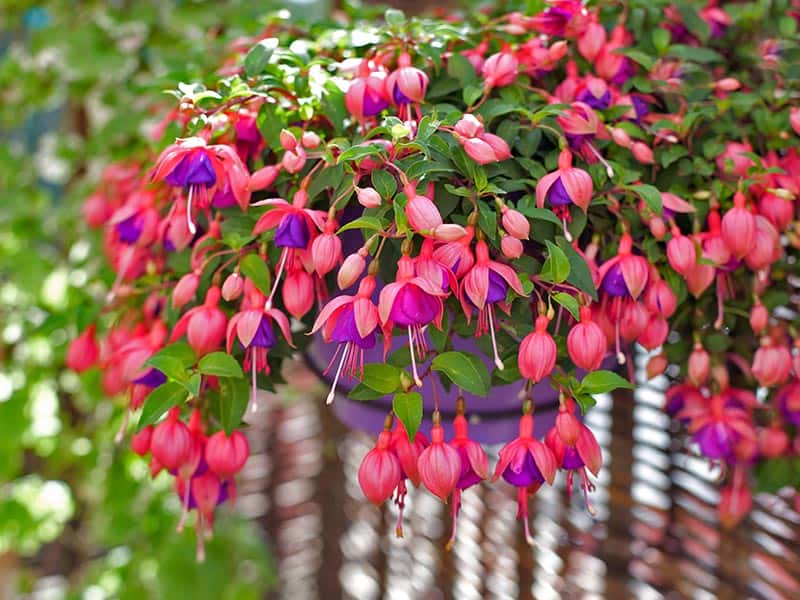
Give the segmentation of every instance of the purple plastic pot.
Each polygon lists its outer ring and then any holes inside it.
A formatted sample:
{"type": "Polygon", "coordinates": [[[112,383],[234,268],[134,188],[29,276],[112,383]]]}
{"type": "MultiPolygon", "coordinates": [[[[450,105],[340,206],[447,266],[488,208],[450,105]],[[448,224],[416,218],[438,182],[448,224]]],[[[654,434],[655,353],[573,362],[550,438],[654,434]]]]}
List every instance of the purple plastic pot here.
{"type": "MultiPolygon", "coordinates": [[[[485,443],[504,443],[518,436],[518,425],[522,403],[518,395],[523,386],[522,381],[512,384],[493,387],[488,397],[478,397],[464,392],[470,427],[470,434],[475,440],[485,443]]],[[[341,421],[349,427],[372,433],[379,432],[383,426],[384,419],[392,407],[392,395],[369,401],[352,400],[346,396],[359,381],[339,380],[336,399],[333,404],[333,411],[341,421]]],[[[455,385],[447,392],[438,384],[436,377],[425,377],[422,390],[424,413],[422,428],[426,433],[430,430],[433,407],[433,386],[438,385],[439,406],[444,426],[448,437],[452,435],[451,423],[454,416],[457,393],[455,385]]],[[[558,397],[547,379],[534,386],[533,397],[535,401],[535,435],[540,438],[553,426],[558,408],[558,397]]],[[[320,336],[316,336],[305,353],[308,364],[315,371],[330,385],[332,377],[321,375],[333,357],[337,344],[324,342],[320,336]]],[[[453,341],[454,349],[481,356],[490,371],[495,367],[477,347],[473,340],[454,336],[453,341]]],[[[383,362],[383,346],[379,343],[372,349],[365,352],[365,363],[383,362]]],[[[407,342],[403,336],[398,336],[393,340],[392,351],[402,347],[407,342]]]]}

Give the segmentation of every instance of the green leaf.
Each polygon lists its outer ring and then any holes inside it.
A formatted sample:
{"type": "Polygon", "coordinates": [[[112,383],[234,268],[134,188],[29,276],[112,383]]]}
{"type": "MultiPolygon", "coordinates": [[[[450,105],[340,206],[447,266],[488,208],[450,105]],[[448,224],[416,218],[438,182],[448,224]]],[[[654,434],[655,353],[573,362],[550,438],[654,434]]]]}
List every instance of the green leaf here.
{"type": "Polygon", "coordinates": [[[387,24],[391,26],[398,26],[402,24],[406,21],[406,17],[403,11],[396,9],[387,9],[384,14],[384,18],[387,24]]]}
{"type": "Polygon", "coordinates": [[[656,187],[646,184],[641,184],[637,185],[634,185],[629,188],[640,196],[651,210],[659,216],[663,213],[663,207],[661,193],[656,187]]]}
{"type": "Polygon", "coordinates": [[[618,388],[633,389],[633,385],[626,379],[611,371],[603,370],[588,373],[582,380],[580,388],[583,393],[594,394],[606,393],[618,388]]]}
{"type": "Polygon", "coordinates": [[[579,319],[579,307],[577,299],[570,294],[563,292],[558,292],[553,297],[554,300],[570,312],[576,320],[579,319]]]}
{"type": "Polygon", "coordinates": [[[202,381],[202,375],[199,373],[194,373],[187,381],[178,381],[187,392],[193,396],[198,396],[200,389],[202,381]]]}
{"type": "Polygon", "coordinates": [[[554,213],[550,210],[542,208],[538,208],[533,206],[520,204],[518,208],[524,215],[533,219],[545,221],[552,223],[558,226],[559,228],[562,227],[562,223],[554,213]]]}
{"type": "Polygon", "coordinates": [[[179,360],[184,367],[188,368],[194,365],[196,361],[196,357],[194,352],[190,346],[185,341],[179,341],[166,346],[149,358],[148,362],[154,359],[167,356],[179,360]]]}
{"type": "Polygon", "coordinates": [[[205,375],[211,375],[220,377],[237,378],[243,378],[244,376],[241,366],[235,358],[224,352],[214,352],[205,356],[199,361],[198,366],[199,372],[205,375]]]}
{"type": "Polygon", "coordinates": [[[457,53],[453,53],[448,59],[447,72],[449,76],[459,81],[462,88],[463,88],[475,81],[478,76],[476,70],[467,58],[461,54],[457,53]]]}
{"type": "Polygon", "coordinates": [[[186,399],[188,393],[181,384],[176,382],[167,382],[153,390],[146,399],[137,425],[137,432],[149,425],[154,423],[160,419],[163,414],[186,399]]]}
{"type": "Polygon", "coordinates": [[[756,492],[761,492],[774,493],[784,487],[796,487],[800,486],[800,459],[793,457],[777,457],[758,462],[755,469],[756,481],[756,492]]]}
{"type": "Polygon", "coordinates": [[[351,221],[344,225],[337,231],[337,235],[345,231],[355,229],[364,229],[377,231],[383,229],[383,224],[381,220],[376,217],[364,216],[351,221]]]}
{"type": "Polygon", "coordinates": [[[374,390],[360,382],[352,389],[348,395],[349,398],[360,401],[369,401],[384,397],[387,394],[374,390]]]}
{"type": "Polygon", "coordinates": [[[583,414],[585,414],[591,408],[596,405],[596,401],[592,395],[584,393],[580,393],[575,395],[575,400],[579,405],[583,414]]]}
{"type": "Polygon", "coordinates": [[[451,323],[451,318],[445,318],[442,322],[442,328],[441,330],[434,327],[428,328],[428,335],[435,350],[440,353],[444,352],[446,346],[449,339],[449,335],[451,323]]]}
{"type": "Polygon", "coordinates": [[[242,418],[247,408],[250,397],[250,386],[245,379],[224,378],[220,380],[220,397],[218,411],[218,416],[223,429],[227,435],[231,435],[234,430],[241,424],[242,418]]]}
{"type": "Polygon", "coordinates": [[[566,239],[562,237],[558,237],[556,241],[567,257],[570,265],[570,272],[567,281],[590,295],[594,300],[598,299],[597,291],[594,284],[589,268],[584,259],[566,239]]]}
{"type": "Polygon", "coordinates": [[[383,394],[389,394],[396,391],[400,386],[400,379],[402,370],[394,366],[383,363],[369,363],[364,366],[364,375],[361,382],[368,387],[383,394]]]}
{"type": "Polygon", "coordinates": [[[457,386],[470,393],[480,396],[486,396],[490,388],[490,379],[488,371],[484,363],[479,357],[470,354],[454,351],[439,354],[431,363],[431,370],[442,373],[457,386]]]}
{"type": "Polygon", "coordinates": [[[251,48],[244,60],[244,72],[247,77],[253,77],[260,74],[268,63],[274,51],[278,44],[277,38],[269,38],[259,42],[251,48]]]}
{"type": "Polygon", "coordinates": [[[616,49],[614,53],[626,56],[648,70],[652,69],[655,63],[655,59],[647,54],[639,50],[631,48],[616,49]]]}
{"type": "Polygon", "coordinates": [[[358,160],[370,156],[375,156],[385,152],[385,147],[376,143],[366,143],[350,147],[340,154],[337,160],[337,164],[341,164],[345,162],[358,160]]]}
{"type": "Polygon", "coordinates": [[[476,83],[474,83],[469,85],[465,86],[462,94],[464,102],[469,106],[475,103],[483,94],[483,85],[476,83]]]}
{"type": "Polygon", "coordinates": [[[264,260],[256,254],[252,253],[245,256],[239,263],[239,268],[242,274],[249,278],[258,289],[267,296],[270,293],[271,277],[269,270],[264,260]]]}
{"type": "Polygon", "coordinates": [[[171,380],[181,381],[185,381],[189,376],[188,370],[178,358],[166,355],[154,355],[145,362],[145,366],[153,367],[162,373],[171,380]]]}
{"type": "Polygon", "coordinates": [[[404,427],[409,439],[412,443],[415,435],[422,421],[423,414],[422,395],[416,392],[411,392],[407,393],[398,393],[394,395],[392,405],[395,416],[400,420],[404,427]]]}
{"type": "Polygon", "coordinates": [[[565,281],[570,273],[570,264],[568,259],[563,250],[548,240],[545,241],[547,246],[548,256],[539,275],[543,280],[557,283],[561,283],[565,281]]]}
{"type": "Polygon", "coordinates": [[[395,195],[397,188],[397,183],[395,177],[387,171],[379,169],[376,169],[372,171],[371,177],[373,186],[382,199],[390,199],[395,195]]]}

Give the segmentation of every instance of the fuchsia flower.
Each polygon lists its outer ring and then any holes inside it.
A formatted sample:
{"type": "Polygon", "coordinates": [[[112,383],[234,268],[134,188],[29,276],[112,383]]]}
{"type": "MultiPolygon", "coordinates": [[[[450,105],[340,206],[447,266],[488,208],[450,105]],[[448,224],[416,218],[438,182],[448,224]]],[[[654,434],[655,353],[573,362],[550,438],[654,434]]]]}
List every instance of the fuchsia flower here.
{"type": "Polygon", "coordinates": [[[523,519],[526,539],[529,543],[533,543],[529,528],[528,517],[528,494],[531,487],[535,491],[544,481],[552,485],[557,469],[557,461],[551,450],[544,444],[533,437],[533,431],[534,421],[528,404],[520,421],[518,437],[505,445],[499,452],[499,458],[493,477],[495,481],[502,476],[509,483],[518,488],[518,518],[523,519]]]}
{"type": "Polygon", "coordinates": [[[521,375],[537,383],[550,374],[554,367],[557,353],[557,348],[554,340],[547,331],[549,320],[546,315],[539,315],[536,320],[535,330],[526,336],[520,344],[518,359],[519,368],[521,375]]]}
{"type": "Polygon", "coordinates": [[[506,298],[509,287],[520,296],[525,296],[521,283],[517,274],[510,266],[499,263],[490,259],[488,247],[485,241],[479,240],[476,245],[475,250],[476,261],[474,266],[463,276],[459,291],[459,299],[468,321],[471,321],[472,307],[478,308],[478,326],[475,335],[480,336],[488,331],[491,336],[495,364],[500,371],[504,368],[503,363],[499,356],[496,342],[494,321],[496,320],[494,308],[495,303],[507,312],[506,298]]]}
{"type": "Polygon", "coordinates": [[[489,56],[482,65],[481,73],[484,81],[484,89],[488,91],[496,87],[503,87],[511,84],[516,80],[519,63],[517,59],[508,47],[500,52],[489,56]]]}
{"type": "Polygon", "coordinates": [[[367,117],[372,117],[377,115],[389,106],[389,100],[386,94],[385,79],[377,76],[380,72],[371,70],[368,61],[362,60],[359,66],[358,75],[350,85],[345,96],[345,105],[349,113],[355,117],[363,125],[367,117]]]}
{"type": "Polygon", "coordinates": [[[433,426],[431,430],[431,444],[421,452],[418,461],[418,467],[421,481],[430,492],[445,501],[455,488],[460,479],[462,468],[459,452],[444,441],[444,430],[439,423],[439,414],[435,411],[433,417],[433,426]]]}
{"type": "Polygon", "coordinates": [[[217,307],[221,295],[219,287],[211,286],[208,291],[203,305],[191,309],[178,320],[173,329],[170,340],[174,341],[186,335],[188,342],[199,358],[214,351],[221,345],[225,337],[227,319],[223,311],[217,307]]]}
{"type": "Polygon", "coordinates": [[[226,334],[226,350],[230,355],[233,345],[233,341],[237,339],[245,351],[244,370],[251,369],[251,394],[254,402],[257,389],[256,379],[257,371],[261,371],[268,375],[270,369],[267,359],[268,351],[278,342],[273,329],[273,322],[277,323],[287,342],[293,346],[290,328],[287,317],[279,310],[267,305],[264,297],[248,278],[245,283],[245,296],[240,311],[233,316],[228,323],[226,334]]]}
{"type": "Polygon", "coordinates": [[[600,448],[591,430],[582,423],[575,415],[575,401],[567,398],[560,406],[555,426],[548,431],[545,439],[545,443],[553,453],[558,467],[567,470],[567,492],[571,495],[573,473],[577,470],[581,479],[581,488],[584,494],[587,510],[594,516],[595,511],[589,500],[589,492],[594,490],[594,486],[588,480],[587,470],[597,477],[602,464],[602,456],[600,448]]]}
{"type": "Polygon", "coordinates": [[[249,442],[244,434],[236,429],[228,437],[224,431],[220,430],[208,438],[205,445],[204,457],[209,468],[222,480],[230,479],[242,470],[250,454],[249,442]]]}
{"type": "Polygon", "coordinates": [[[398,67],[385,80],[386,95],[393,104],[399,106],[405,106],[412,103],[418,104],[424,101],[429,79],[426,73],[412,66],[412,61],[410,55],[404,52],[398,57],[398,67]]]}
{"type": "Polygon", "coordinates": [[[437,247],[433,253],[433,258],[440,263],[451,270],[457,278],[463,277],[472,267],[475,261],[471,246],[474,235],[474,226],[468,225],[465,229],[465,233],[464,237],[457,241],[445,243],[437,247]]]}
{"type": "Polygon", "coordinates": [[[778,343],[766,336],[761,342],[761,347],[755,352],[752,367],[752,373],[761,386],[768,387],[784,384],[789,378],[792,365],[792,359],[788,347],[783,343],[778,343]]]}
{"type": "Polygon", "coordinates": [[[336,386],[343,370],[352,377],[359,377],[363,372],[364,350],[375,346],[375,332],[379,323],[378,310],[371,298],[377,285],[372,275],[367,275],[361,282],[356,296],[340,295],[330,301],[319,313],[310,334],[322,329],[324,339],[329,342],[333,341],[338,342],[339,346],[326,370],[326,374],[341,350],[341,357],[327,401],[328,404],[332,403],[335,396],[336,386]]]}
{"type": "Polygon", "coordinates": [[[149,447],[151,453],[161,466],[171,471],[178,469],[190,455],[192,440],[190,431],[184,423],[179,420],[180,410],[177,406],[169,410],[166,418],[153,429],[149,447]]]}
{"type": "Polygon", "coordinates": [[[390,429],[386,428],[380,434],[374,448],[368,452],[362,461],[358,473],[359,484],[365,496],[370,501],[377,505],[381,504],[392,496],[393,491],[401,482],[403,473],[400,462],[397,457],[391,449],[391,443],[392,435],[390,429]]]}
{"type": "Polygon", "coordinates": [[[398,458],[401,468],[401,479],[395,490],[394,502],[398,508],[398,516],[395,533],[397,537],[403,537],[403,514],[405,506],[405,498],[407,494],[406,479],[410,479],[413,485],[420,486],[420,475],[418,465],[418,459],[423,450],[431,444],[428,438],[420,430],[415,434],[413,442],[409,441],[407,433],[403,425],[399,423],[392,432],[391,441],[391,450],[398,458]]]}
{"type": "Polygon", "coordinates": [[[234,148],[226,145],[214,145],[208,146],[203,138],[192,137],[178,140],[163,151],[157,160],[151,176],[152,181],[164,180],[172,186],[187,189],[186,211],[187,225],[190,233],[194,234],[196,230],[192,212],[194,201],[201,210],[207,210],[211,203],[214,189],[228,182],[233,195],[242,210],[247,210],[250,198],[249,184],[249,173],[234,148]]]}
{"type": "Polygon", "coordinates": [[[436,286],[441,286],[443,291],[458,292],[458,282],[452,270],[443,264],[434,257],[434,242],[432,238],[425,238],[421,246],[419,255],[414,260],[414,267],[415,273],[419,276],[427,279],[436,286]]]}
{"type": "Polygon", "coordinates": [[[65,361],[66,366],[70,369],[78,373],[83,372],[91,368],[97,363],[99,356],[99,348],[95,337],[96,331],[96,326],[92,323],[77,337],[69,344],[65,361]]]}
{"type": "Polygon", "coordinates": [[[723,217],[721,224],[722,238],[730,251],[735,257],[740,259],[752,251],[756,243],[756,221],[754,215],[745,208],[745,195],[737,191],[734,197],[734,207],[727,211],[723,217]]]}
{"type": "Polygon", "coordinates": [[[426,196],[418,194],[416,190],[416,184],[412,182],[403,187],[407,200],[405,211],[409,226],[416,232],[428,236],[433,235],[434,230],[443,225],[442,217],[433,201],[426,196]]]}
{"type": "Polygon", "coordinates": [[[423,328],[432,322],[440,329],[443,312],[443,297],[448,294],[427,279],[416,275],[412,259],[404,254],[399,260],[396,281],[387,285],[381,290],[378,305],[380,320],[383,326],[385,349],[391,341],[391,330],[395,325],[407,329],[414,381],[418,386],[422,385],[417,369],[417,355],[424,356],[427,352],[427,344],[424,337],[423,328]]]}
{"type": "Polygon", "coordinates": [[[290,265],[286,270],[286,275],[284,283],[281,289],[282,299],[287,312],[295,318],[300,319],[310,311],[313,307],[315,298],[314,283],[312,276],[306,270],[300,257],[296,255],[290,265]]]}
{"type": "Polygon", "coordinates": [[[632,253],[632,246],[633,242],[630,234],[624,233],[620,241],[619,247],[616,255],[602,264],[599,269],[599,273],[601,281],[601,286],[604,292],[614,297],[627,297],[638,299],[648,283],[650,268],[649,264],[645,258],[632,253]]]}
{"type": "Polygon", "coordinates": [[[706,406],[697,405],[684,407],[678,414],[678,418],[689,419],[689,431],[705,456],[713,460],[734,460],[736,456],[736,447],[738,443],[756,442],[756,434],[749,416],[745,410],[734,405],[726,403],[724,395],[713,395],[706,406]]]}
{"type": "Polygon", "coordinates": [[[583,29],[587,13],[583,3],[578,0],[548,0],[548,7],[545,11],[534,16],[529,19],[528,26],[534,30],[550,36],[571,37],[583,29]]]}
{"type": "Polygon", "coordinates": [[[456,406],[456,415],[453,422],[454,436],[449,445],[455,449],[459,455],[461,468],[460,475],[452,493],[451,504],[452,526],[451,536],[447,544],[447,549],[451,548],[455,541],[457,528],[457,518],[461,504],[461,491],[480,483],[488,477],[488,460],[485,452],[479,443],[469,438],[467,420],[464,415],[464,398],[458,398],[456,406]]]}
{"type": "Polygon", "coordinates": [[[601,327],[591,320],[591,309],[585,306],[580,308],[580,322],[574,325],[567,336],[567,348],[571,359],[576,366],[587,371],[593,371],[598,369],[606,353],[607,341],[601,327]]]}
{"type": "Polygon", "coordinates": [[[571,203],[577,206],[585,213],[592,199],[593,185],[591,177],[586,171],[572,166],[572,153],[568,150],[563,150],[559,156],[558,166],[557,170],[542,177],[536,185],[536,197],[537,207],[543,208],[546,201],[552,206],[554,211],[562,221],[564,234],[568,242],[573,240],[567,229],[567,224],[571,219],[568,208],[571,203]]]}

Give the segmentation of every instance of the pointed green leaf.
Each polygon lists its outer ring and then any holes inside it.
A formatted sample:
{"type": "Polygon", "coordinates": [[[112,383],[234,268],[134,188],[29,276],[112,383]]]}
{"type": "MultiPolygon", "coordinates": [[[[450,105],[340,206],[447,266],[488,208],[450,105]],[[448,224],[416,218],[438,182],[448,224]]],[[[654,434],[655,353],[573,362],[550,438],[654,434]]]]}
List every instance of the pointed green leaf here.
{"type": "Polygon", "coordinates": [[[361,383],[359,383],[349,392],[348,397],[354,400],[363,401],[368,401],[378,399],[387,395],[382,392],[377,391],[361,383]]]}
{"type": "Polygon", "coordinates": [[[218,408],[218,415],[221,425],[228,436],[241,424],[243,416],[247,408],[250,397],[250,386],[246,379],[238,379],[224,378],[220,380],[220,396],[218,408]]]}
{"type": "Polygon", "coordinates": [[[654,186],[646,184],[632,185],[629,188],[639,195],[653,212],[660,216],[663,211],[663,205],[660,191],[654,186]]]}
{"type": "Polygon", "coordinates": [[[548,240],[546,241],[548,256],[539,275],[543,280],[555,283],[561,283],[565,281],[570,273],[570,264],[568,259],[563,250],[548,240]]]}
{"type": "Polygon", "coordinates": [[[168,382],[156,388],[147,396],[137,424],[137,431],[139,431],[148,425],[152,424],[159,420],[168,410],[184,401],[187,397],[187,392],[181,384],[176,382],[168,382]]]}
{"type": "Polygon", "coordinates": [[[619,388],[629,389],[633,389],[633,385],[626,379],[611,371],[603,370],[599,370],[587,374],[581,382],[580,388],[583,393],[593,394],[606,393],[619,388]]]}
{"type": "Polygon", "coordinates": [[[422,398],[421,394],[414,392],[408,393],[398,393],[394,395],[392,405],[395,416],[400,420],[404,427],[410,441],[413,442],[414,437],[421,423],[423,414],[422,398]]]}
{"type": "Polygon", "coordinates": [[[374,390],[383,394],[389,394],[396,391],[400,386],[400,378],[402,370],[400,368],[384,363],[371,363],[364,366],[364,375],[362,381],[364,385],[374,390]]]}
{"type": "Polygon", "coordinates": [[[363,229],[375,231],[381,230],[383,227],[382,221],[376,217],[367,216],[363,216],[347,223],[340,228],[337,232],[337,235],[345,231],[355,229],[363,229]]]}
{"type": "Polygon", "coordinates": [[[277,45],[278,40],[275,38],[269,38],[261,41],[252,47],[245,58],[243,66],[246,77],[252,77],[260,74],[268,63],[277,45]]]}
{"type": "Polygon", "coordinates": [[[597,291],[592,278],[591,273],[584,259],[564,237],[558,237],[556,241],[558,245],[567,257],[570,265],[570,272],[567,281],[582,290],[588,293],[594,300],[598,300],[597,291]]]}
{"type": "Polygon", "coordinates": [[[576,320],[579,319],[579,307],[577,299],[570,294],[564,292],[560,292],[553,295],[553,299],[559,304],[568,310],[576,320]]]}
{"type": "Polygon", "coordinates": [[[462,352],[452,351],[438,355],[432,362],[431,369],[444,374],[449,380],[467,392],[480,396],[484,396],[488,394],[490,387],[490,379],[488,371],[482,360],[476,356],[462,352]]]}
{"type": "Polygon", "coordinates": [[[270,294],[271,278],[269,270],[264,260],[255,253],[246,255],[240,262],[239,266],[241,273],[250,279],[253,283],[263,294],[270,294]]]}
{"type": "Polygon", "coordinates": [[[205,356],[199,361],[198,366],[199,372],[205,375],[211,375],[220,377],[239,378],[243,378],[244,376],[241,366],[235,358],[224,352],[214,352],[205,356]]]}
{"type": "Polygon", "coordinates": [[[394,176],[388,171],[380,169],[376,169],[372,171],[371,179],[373,187],[384,200],[392,198],[395,194],[397,190],[397,183],[394,176]]]}

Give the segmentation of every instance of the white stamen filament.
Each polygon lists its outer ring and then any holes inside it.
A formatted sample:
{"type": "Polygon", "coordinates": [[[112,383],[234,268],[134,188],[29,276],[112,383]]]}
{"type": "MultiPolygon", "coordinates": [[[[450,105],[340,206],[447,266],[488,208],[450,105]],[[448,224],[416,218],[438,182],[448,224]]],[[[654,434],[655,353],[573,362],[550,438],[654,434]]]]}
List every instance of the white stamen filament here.
{"type": "Polygon", "coordinates": [[[594,146],[590,143],[587,144],[591,151],[601,163],[605,166],[607,174],[609,178],[613,178],[614,174],[614,170],[594,146]]]}
{"type": "Polygon", "coordinates": [[[257,392],[257,376],[256,353],[256,347],[252,345],[250,349],[251,357],[251,400],[250,402],[251,406],[250,410],[254,413],[258,411],[256,402],[257,392]]]}
{"type": "Polygon", "coordinates": [[[129,420],[130,410],[126,409],[124,413],[123,420],[119,430],[115,436],[114,440],[116,444],[120,444],[124,438],[127,428],[129,420]]]}
{"type": "Polygon", "coordinates": [[[565,218],[562,218],[562,224],[563,232],[564,236],[567,241],[568,242],[572,242],[573,238],[571,234],[568,230],[567,227],[567,223],[565,218]]]}
{"type": "Polygon", "coordinates": [[[196,539],[197,537],[197,542],[196,559],[198,563],[202,563],[205,559],[205,543],[204,520],[202,514],[199,514],[198,517],[196,539]]]}
{"type": "Polygon", "coordinates": [[[488,305],[487,309],[488,317],[488,321],[494,356],[494,362],[498,370],[504,370],[504,365],[502,361],[499,356],[495,335],[493,320],[493,307],[488,305]]]}
{"type": "Polygon", "coordinates": [[[412,334],[412,330],[411,326],[408,326],[408,331],[409,349],[411,358],[412,366],[412,371],[415,384],[419,387],[422,387],[422,383],[421,379],[418,374],[414,350],[414,346],[412,334]]]}
{"type": "Polygon", "coordinates": [[[265,304],[265,310],[270,310],[272,307],[272,301],[277,290],[278,284],[284,268],[287,258],[288,253],[290,249],[288,248],[284,248],[281,254],[277,273],[274,281],[272,287],[270,294],[265,304]]]}
{"type": "Polygon", "coordinates": [[[336,387],[342,371],[345,360],[349,354],[350,346],[351,342],[347,342],[341,356],[337,370],[330,390],[328,395],[326,399],[326,404],[329,405],[333,403],[335,397],[336,387]]]}
{"type": "Polygon", "coordinates": [[[191,479],[185,481],[185,489],[183,498],[182,507],[180,518],[176,530],[179,534],[183,531],[187,514],[189,510],[189,503],[190,495],[191,479]]]}
{"type": "Polygon", "coordinates": [[[196,232],[196,227],[193,221],[192,216],[192,208],[193,194],[195,186],[191,185],[189,189],[187,200],[186,215],[187,227],[190,234],[194,235],[196,232]]]}

